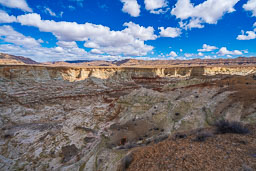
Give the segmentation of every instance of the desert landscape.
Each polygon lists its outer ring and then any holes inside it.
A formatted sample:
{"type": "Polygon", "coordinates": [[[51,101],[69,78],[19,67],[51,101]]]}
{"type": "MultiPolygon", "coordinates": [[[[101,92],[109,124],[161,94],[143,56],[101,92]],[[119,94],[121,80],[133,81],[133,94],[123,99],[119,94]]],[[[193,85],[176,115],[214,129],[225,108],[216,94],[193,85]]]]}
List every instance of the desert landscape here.
{"type": "Polygon", "coordinates": [[[156,61],[132,61],[127,60],[116,62],[123,65],[101,66],[107,62],[97,61],[95,66],[88,66],[88,63],[68,64],[37,63],[25,58],[5,54],[1,54],[1,60],[6,61],[0,65],[0,124],[1,128],[0,151],[0,170],[93,170],[97,171],[130,170],[256,170],[256,71],[255,58],[239,58],[232,60],[207,60],[211,65],[199,60],[193,61],[176,61],[176,66],[166,66],[166,62],[157,61],[157,66],[150,65],[156,61]]]}
{"type": "Polygon", "coordinates": [[[84,0],[0,0],[0,171],[256,171],[256,19],[256,0],[84,0]]]}

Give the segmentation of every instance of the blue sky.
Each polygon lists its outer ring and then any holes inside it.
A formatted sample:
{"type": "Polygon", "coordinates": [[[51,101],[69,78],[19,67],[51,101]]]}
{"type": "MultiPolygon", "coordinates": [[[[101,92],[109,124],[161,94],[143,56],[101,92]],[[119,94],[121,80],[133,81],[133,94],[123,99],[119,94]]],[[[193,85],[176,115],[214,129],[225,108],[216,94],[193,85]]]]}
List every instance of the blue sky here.
{"type": "Polygon", "coordinates": [[[200,58],[204,59],[215,58],[232,58],[240,56],[256,56],[256,0],[139,0],[46,0],[42,1],[34,0],[0,0],[0,52],[29,57],[40,62],[84,59],[95,60],[119,60],[127,58],[146,59],[187,59],[200,58]]]}

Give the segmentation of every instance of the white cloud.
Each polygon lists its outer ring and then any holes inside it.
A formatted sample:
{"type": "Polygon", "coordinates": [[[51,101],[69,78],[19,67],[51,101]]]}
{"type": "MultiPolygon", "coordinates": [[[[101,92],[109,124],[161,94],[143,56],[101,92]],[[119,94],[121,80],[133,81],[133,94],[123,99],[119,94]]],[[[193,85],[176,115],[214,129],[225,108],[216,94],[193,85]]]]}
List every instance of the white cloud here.
{"type": "Polygon", "coordinates": [[[149,13],[158,14],[165,13],[170,9],[168,8],[165,10],[161,9],[166,7],[168,6],[168,2],[165,0],[144,0],[145,6],[145,8],[149,11],[151,12],[149,13]]]}
{"type": "Polygon", "coordinates": [[[136,38],[140,39],[141,40],[154,40],[158,37],[154,34],[154,29],[153,27],[149,27],[145,28],[145,27],[139,25],[132,22],[128,22],[130,23],[124,23],[124,27],[125,26],[129,27],[125,29],[124,28],[123,32],[132,35],[136,38]]]}
{"type": "Polygon", "coordinates": [[[29,47],[40,46],[40,41],[42,40],[35,40],[34,38],[28,37],[25,36],[20,33],[16,32],[11,26],[3,25],[5,26],[0,26],[0,39],[5,40],[3,41],[11,43],[25,47],[29,47]]]}
{"type": "Polygon", "coordinates": [[[18,21],[17,20],[15,16],[10,16],[9,14],[2,10],[0,10],[0,23],[10,23],[18,21]]]}
{"type": "MultiPolygon", "coordinates": [[[[57,47],[47,48],[41,46],[40,44],[42,41],[41,39],[37,40],[33,38],[24,35],[16,31],[10,26],[0,26],[0,39],[3,39],[5,42],[5,44],[0,44],[0,51],[4,53],[7,53],[15,55],[29,57],[34,60],[41,62],[49,61],[68,60],[79,59],[87,57],[88,58],[92,58],[92,55],[88,54],[85,50],[78,47],[76,43],[77,42],[67,42],[61,41],[57,42],[57,47]]],[[[93,55],[93,58],[97,58],[98,56],[93,55]]]]}
{"type": "Polygon", "coordinates": [[[183,49],[180,49],[180,52],[183,52],[183,49]]]}
{"type": "Polygon", "coordinates": [[[181,21],[179,23],[180,27],[186,30],[189,28],[189,29],[196,28],[204,28],[204,25],[202,25],[202,20],[199,18],[192,18],[189,22],[185,22],[181,21]]]}
{"type": "Polygon", "coordinates": [[[138,0],[122,0],[120,1],[124,4],[123,5],[122,11],[129,14],[134,17],[138,17],[140,14],[140,6],[137,1],[138,0]]]}
{"type": "Polygon", "coordinates": [[[40,43],[44,43],[45,42],[41,39],[38,39],[39,44],[40,43]]]}
{"type": "Polygon", "coordinates": [[[178,56],[176,52],[172,51],[171,51],[169,55],[169,56],[176,57],[178,56]]]}
{"type": "Polygon", "coordinates": [[[11,8],[15,8],[20,9],[26,12],[32,12],[32,10],[28,5],[26,1],[27,0],[0,0],[0,4],[7,7],[11,8]]]}
{"type": "Polygon", "coordinates": [[[183,55],[188,58],[192,57],[194,54],[186,53],[183,55]]]}
{"type": "Polygon", "coordinates": [[[218,49],[217,47],[208,45],[206,44],[204,44],[203,47],[203,49],[198,49],[199,52],[210,52],[215,50],[218,49]]]}
{"type": "Polygon", "coordinates": [[[212,59],[216,57],[212,56],[207,55],[209,56],[204,56],[204,59],[212,59]]]}
{"type": "Polygon", "coordinates": [[[252,16],[256,16],[256,0],[248,0],[248,2],[247,3],[243,5],[243,8],[247,11],[251,11],[252,12],[252,16]]]}
{"type": "Polygon", "coordinates": [[[242,52],[238,50],[234,50],[233,53],[233,55],[242,55],[243,53],[242,52]]]}
{"type": "Polygon", "coordinates": [[[174,38],[178,37],[182,34],[181,29],[177,28],[169,27],[166,28],[162,27],[157,28],[160,30],[160,36],[163,37],[169,37],[174,38]]]}
{"type": "Polygon", "coordinates": [[[98,49],[92,49],[90,52],[93,54],[103,54],[103,52],[98,49]]]}
{"type": "Polygon", "coordinates": [[[56,13],[53,12],[50,8],[46,7],[45,6],[45,10],[44,10],[46,14],[48,14],[55,17],[57,16],[56,13]]]}
{"type": "Polygon", "coordinates": [[[95,55],[91,55],[87,53],[84,49],[78,48],[72,47],[74,48],[67,48],[59,47],[48,48],[40,46],[36,46],[28,48],[29,47],[24,47],[14,44],[1,44],[0,46],[0,50],[1,52],[10,54],[20,56],[28,57],[34,60],[39,62],[54,61],[76,60],[79,59],[105,59],[108,57],[102,57],[95,55]]]}
{"type": "Polygon", "coordinates": [[[248,53],[250,52],[247,50],[242,50],[242,52],[247,54],[248,53]]]}
{"type": "Polygon", "coordinates": [[[204,56],[202,52],[200,52],[199,51],[198,56],[202,56],[200,57],[204,56]]]}
{"type": "Polygon", "coordinates": [[[230,51],[225,47],[223,47],[219,50],[220,51],[216,53],[221,56],[228,55],[242,55],[243,53],[242,52],[238,50],[230,51]]]}
{"type": "Polygon", "coordinates": [[[73,48],[73,47],[77,48],[77,45],[75,41],[68,42],[64,41],[59,41],[56,43],[59,47],[68,48],[73,48]]]}
{"type": "Polygon", "coordinates": [[[226,13],[230,13],[235,11],[234,6],[239,0],[224,0],[226,1],[220,0],[207,0],[200,4],[195,6],[189,1],[191,0],[178,0],[178,1],[175,6],[176,7],[172,9],[171,14],[176,16],[176,18],[183,20],[190,20],[189,23],[190,25],[186,27],[193,28],[200,28],[204,27],[200,24],[205,23],[212,24],[216,24],[218,20],[222,18],[222,16],[226,13]]]}
{"type": "Polygon", "coordinates": [[[237,40],[249,40],[256,39],[256,33],[253,31],[246,31],[246,35],[242,29],[242,34],[237,36],[237,40]]]}
{"type": "Polygon", "coordinates": [[[256,27],[256,22],[252,25],[255,27],[256,27]]]}
{"type": "Polygon", "coordinates": [[[100,25],[90,24],[92,23],[79,24],[75,22],[56,22],[52,20],[42,20],[39,14],[32,13],[34,14],[28,14],[17,17],[18,21],[23,25],[38,27],[40,31],[46,32],[50,32],[57,37],[58,40],[63,41],[85,41],[84,47],[97,49],[105,53],[112,55],[137,56],[143,56],[153,49],[153,47],[148,45],[144,45],[144,40],[152,40],[156,38],[152,31],[154,31],[152,27],[145,28],[130,22],[124,25],[128,27],[121,31],[111,31],[109,27],[107,27],[100,25]],[[138,28],[142,31],[135,30],[135,28],[138,28]]]}

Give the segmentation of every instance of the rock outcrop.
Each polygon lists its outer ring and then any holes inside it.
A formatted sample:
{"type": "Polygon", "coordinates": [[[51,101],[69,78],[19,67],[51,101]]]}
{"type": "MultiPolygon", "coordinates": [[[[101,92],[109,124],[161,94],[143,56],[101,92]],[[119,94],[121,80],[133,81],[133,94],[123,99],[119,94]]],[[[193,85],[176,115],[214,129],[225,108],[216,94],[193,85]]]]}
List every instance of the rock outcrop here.
{"type": "Polygon", "coordinates": [[[71,82],[85,80],[85,79],[93,77],[101,79],[105,79],[114,78],[118,79],[129,80],[133,78],[143,78],[147,79],[160,78],[187,78],[197,76],[227,75],[247,75],[251,74],[256,73],[256,66],[249,66],[240,67],[242,66],[226,67],[167,67],[159,67],[155,68],[151,67],[138,68],[134,67],[91,67],[87,68],[71,67],[60,67],[34,66],[27,66],[17,65],[15,66],[0,66],[0,78],[3,78],[11,80],[17,80],[21,79],[26,80],[47,81],[50,80],[66,80],[71,82]]]}
{"type": "Polygon", "coordinates": [[[256,81],[253,75],[256,71],[256,67],[235,67],[191,67],[157,68],[149,67],[145,68],[125,67],[94,67],[88,68],[66,67],[28,66],[0,66],[0,163],[0,170],[118,170],[125,157],[135,148],[154,144],[164,140],[169,136],[177,132],[210,127],[218,120],[223,119],[242,122],[246,124],[256,124],[256,81]]]}

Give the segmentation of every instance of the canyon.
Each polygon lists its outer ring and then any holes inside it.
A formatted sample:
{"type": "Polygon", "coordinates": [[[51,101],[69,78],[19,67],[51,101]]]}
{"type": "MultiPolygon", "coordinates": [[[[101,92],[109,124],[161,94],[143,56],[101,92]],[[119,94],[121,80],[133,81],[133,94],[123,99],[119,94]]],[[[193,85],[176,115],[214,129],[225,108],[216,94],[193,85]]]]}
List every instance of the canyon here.
{"type": "MultiPolygon", "coordinates": [[[[223,119],[242,123],[250,128],[251,134],[238,137],[227,135],[234,139],[246,139],[247,146],[239,145],[234,147],[232,143],[227,147],[222,142],[217,144],[225,150],[232,146],[232,154],[238,152],[243,153],[244,160],[234,162],[233,158],[238,156],[230,157],[236,165],[237,170],[245,168],[256,169],[255,157],[256,153],[255,131],[256,117],[256,68],[254,64],[247,65],[161,66],[84,66],[77,65],[64,66],[37,64],[10,64],[0,66],[0,166],[0,170],[91,170],[100,171],[127,170],[181,170],[186,168],[177,168],[175,164],[166,166],[163,164],[165,153],[168,149],[170,154],[175,155],[168,147],[175,149],[181,147],[193,146],[199,148],[200,143],[190,142],[190,135],[195,136],[191,131],[213,129],[216,122],[223,119]],[[182,137],[173,141],[173,137],[182,137]],[[134,160],[129,159],[131,155],[134,160]]],[[[205,143],[221,139],[225,139],[224,135],[217,135],[205,143]]],[[[206,170],[219,169],[218,165],[210,165],[206,170]]],[[[188,170],[199,169],[189,166],[188,170]]],[[[229,161],[229,157],[224,159],[229,161]]]]}

